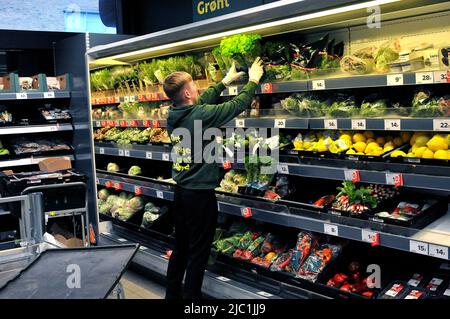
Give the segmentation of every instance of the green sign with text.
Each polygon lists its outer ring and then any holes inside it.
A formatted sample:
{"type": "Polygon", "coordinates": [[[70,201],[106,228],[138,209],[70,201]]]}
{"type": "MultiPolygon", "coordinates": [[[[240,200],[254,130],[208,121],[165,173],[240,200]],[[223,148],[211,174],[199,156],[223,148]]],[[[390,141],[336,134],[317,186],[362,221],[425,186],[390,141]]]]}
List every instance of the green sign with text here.
{"type": "Polygon", "coordinates": [[[198,21],[222,15],[242,10],[261,5],[264,2],[261,0],[193,0],[193,22],[198,21]]]}

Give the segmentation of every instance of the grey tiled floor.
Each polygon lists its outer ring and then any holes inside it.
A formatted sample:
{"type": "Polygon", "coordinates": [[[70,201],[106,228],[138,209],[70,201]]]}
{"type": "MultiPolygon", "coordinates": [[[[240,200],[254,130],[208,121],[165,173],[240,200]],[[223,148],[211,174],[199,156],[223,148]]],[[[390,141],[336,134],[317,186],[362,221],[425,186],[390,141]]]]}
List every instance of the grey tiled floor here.
{"type": "Polygon", "coordinates": [[[163,299],[165,294],[165,287],[162,286],[150,280],[143,276],[132,271],[127,271],[123,276],[120,282],[123,287],[126,299],[163,299]]]}

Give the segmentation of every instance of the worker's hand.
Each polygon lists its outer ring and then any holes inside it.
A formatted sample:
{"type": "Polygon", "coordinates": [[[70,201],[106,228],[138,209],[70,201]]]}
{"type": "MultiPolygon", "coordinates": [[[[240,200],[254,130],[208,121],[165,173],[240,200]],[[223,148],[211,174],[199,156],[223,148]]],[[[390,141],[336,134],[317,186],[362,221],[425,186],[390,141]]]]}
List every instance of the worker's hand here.
{"type": "Polygon", "coordinates": [[[258,84],[264,73],[263,64],[263,62],[260,57],[257,57],[249,70],[249,81],[251,81],[257,84],[258,84]]]}
{"type": "Polygon", "coordinates": [[[242,76],[245,75],[245,72],[237,72],[236,69],[234,61],[233,63],[227,74],[223,80],[222,79],[222,83],[226,86],[230,85],[230,84],[238,79],[242,76]]]}

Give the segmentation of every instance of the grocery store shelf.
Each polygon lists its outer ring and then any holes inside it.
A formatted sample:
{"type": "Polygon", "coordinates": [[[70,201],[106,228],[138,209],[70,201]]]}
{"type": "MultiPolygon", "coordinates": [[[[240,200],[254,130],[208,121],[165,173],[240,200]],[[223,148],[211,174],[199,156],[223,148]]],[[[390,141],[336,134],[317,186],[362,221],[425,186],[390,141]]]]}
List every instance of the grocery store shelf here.
{"type": "MultiPolygon", "coordinates": [[[[331,78],[286,82],[263,83],[256,89],[256,94],[289,93],[325,90],[348,89],[360,88],[381,87],[432,84],[446,84],[450,83],[447,76],[448,70],[440,71],[427,71],[377,75],[347,76],[336,78],[331,78]]],[[[243,87],[243,85],[228,87],[221,96],[233,96],[239,94],[243,87]]]]}
{"type": "Polygon", "coordinates": [[[95,153],[101,155],[119,156],[135,158],[147,159],[163,161],[170,161],[171,149],[170,145],[166,145],[162,146],[158,145],[120,145],[109,143],[95,143],[95,153]]]}
{"type": "Polygon", "coordinates": [[[63,157],[67,157],[71,159],[71,160],[75,160],[74,159],[73,155],[60,155],[58,156],[35,157],[25,158],[20,159],[10,160],[0,161],[0,168],[4,168],[11,167],[19,166],[34,165],[39,164],[40,161],[50,158],[63,157]]]}
{"type": "Polygon", "coordinates": [[[53,99],[70,98],[71,95],[70,92],[64,91],[56,91],[52,92],[38,92],[16,93],[0,93],[0,101],[5,101],[14,100],[21,101],[29,99],[53,99]]]}
{"type": "Polygon", "coordinates": [[[56,211],[45,212],[45,215],[49,218],[55,218],[62,217],[73,216],[82,215],[86,213],[86,209],[84,208],[79,208],[77,209],[71,209],[56,211]]]}
{"type": "Polygon", "coordinates": [[[150,119],[146,120],[97,120],[93,121],[93,128],[112,127],[117,127],[126,128],[130,127],[145,128],[151,127],[155,128],[162,127],[167,127],[167,120],[153,120],[150,119]]]}
{"type": "Polygon", "coordinates": [[[68,131],[74,130],[71,124],[66,123],[64,124],[38,125],[21,126],[9,127],[0,127],[0,135],[26,134],[37,133],[53,132],[68,131]]]}
{"type": "MultiPolygon", "coordinates": [[[[209,296],[220,299],[281,299],[274,295],[257,288],[244,284],[230,278],[218,275],[210,271],[206,270],[202,289],[203,293],[209,296]]],[[[166,276],[168,263],[167,257],[164,254],[146,246],[141,245],[139,250],[132,262],[132,263],[149,270],[161,276],[166,276]]],[[[118,233],[113,229],[108,232],[104,232],[100,234],[100,243],[104,245],[107,244],[128,244],[136,241],[135,239],[129,238],[127,232],[122,232],[118,233]]]]}
{"type": "Polygon", "coordinates": [[[173,201],[174,199],[174,194],[172,186],[149,181],[138,180],[134,178],[127,178],[116,176],[109,174],[105,174],[97,172],[97,178],[96,182],[98,186],[99,185],[117,189],[126,191],[138,194],[166,200],[173,201]]]}
{"type": "Polygon", "coordinates": [[[113,97],[91,98],[91,102],[93,106],[102,105],[117,104],[125,102],[134,102],[157,101],[168,101],[170,100],[164,93],[160,92],[151,93],[136,95],[113,97]]]}

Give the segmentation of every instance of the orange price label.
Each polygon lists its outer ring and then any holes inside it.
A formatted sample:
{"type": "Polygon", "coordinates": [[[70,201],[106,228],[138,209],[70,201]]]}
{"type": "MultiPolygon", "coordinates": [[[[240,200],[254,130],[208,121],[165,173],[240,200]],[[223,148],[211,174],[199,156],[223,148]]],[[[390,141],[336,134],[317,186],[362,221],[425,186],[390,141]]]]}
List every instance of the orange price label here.
{"type": "Polygon", "coordinates": [[[273,93],[273,84],[271,83],[263,83],[261,89],[262,89],[262,93],[273,93]]]}
{"type": "Polygon", "coordinates": [[[151,125],[151,121],[149,120],[143,120],[143,127],[150,127],[151,125]]]}
{"type": "Polygon", "coordinates": [[[241,211],[241,215],[245,218],[251,218],[252,216],[252,212],[251,208],[247,208],[249,207],[245,208],[242,208],[241,211]]]}
{"type": "Polygon", "coordinates": [[[121,190],[123,187],[122,183],[115,183],[114,186],[115,190],[121,190]]]}
{"type": "Polygon", "coordinates": [[[139,186],[135,186],[135,195],[142,195],[143,191],[142,192],[142,187],[139,186]]]}

